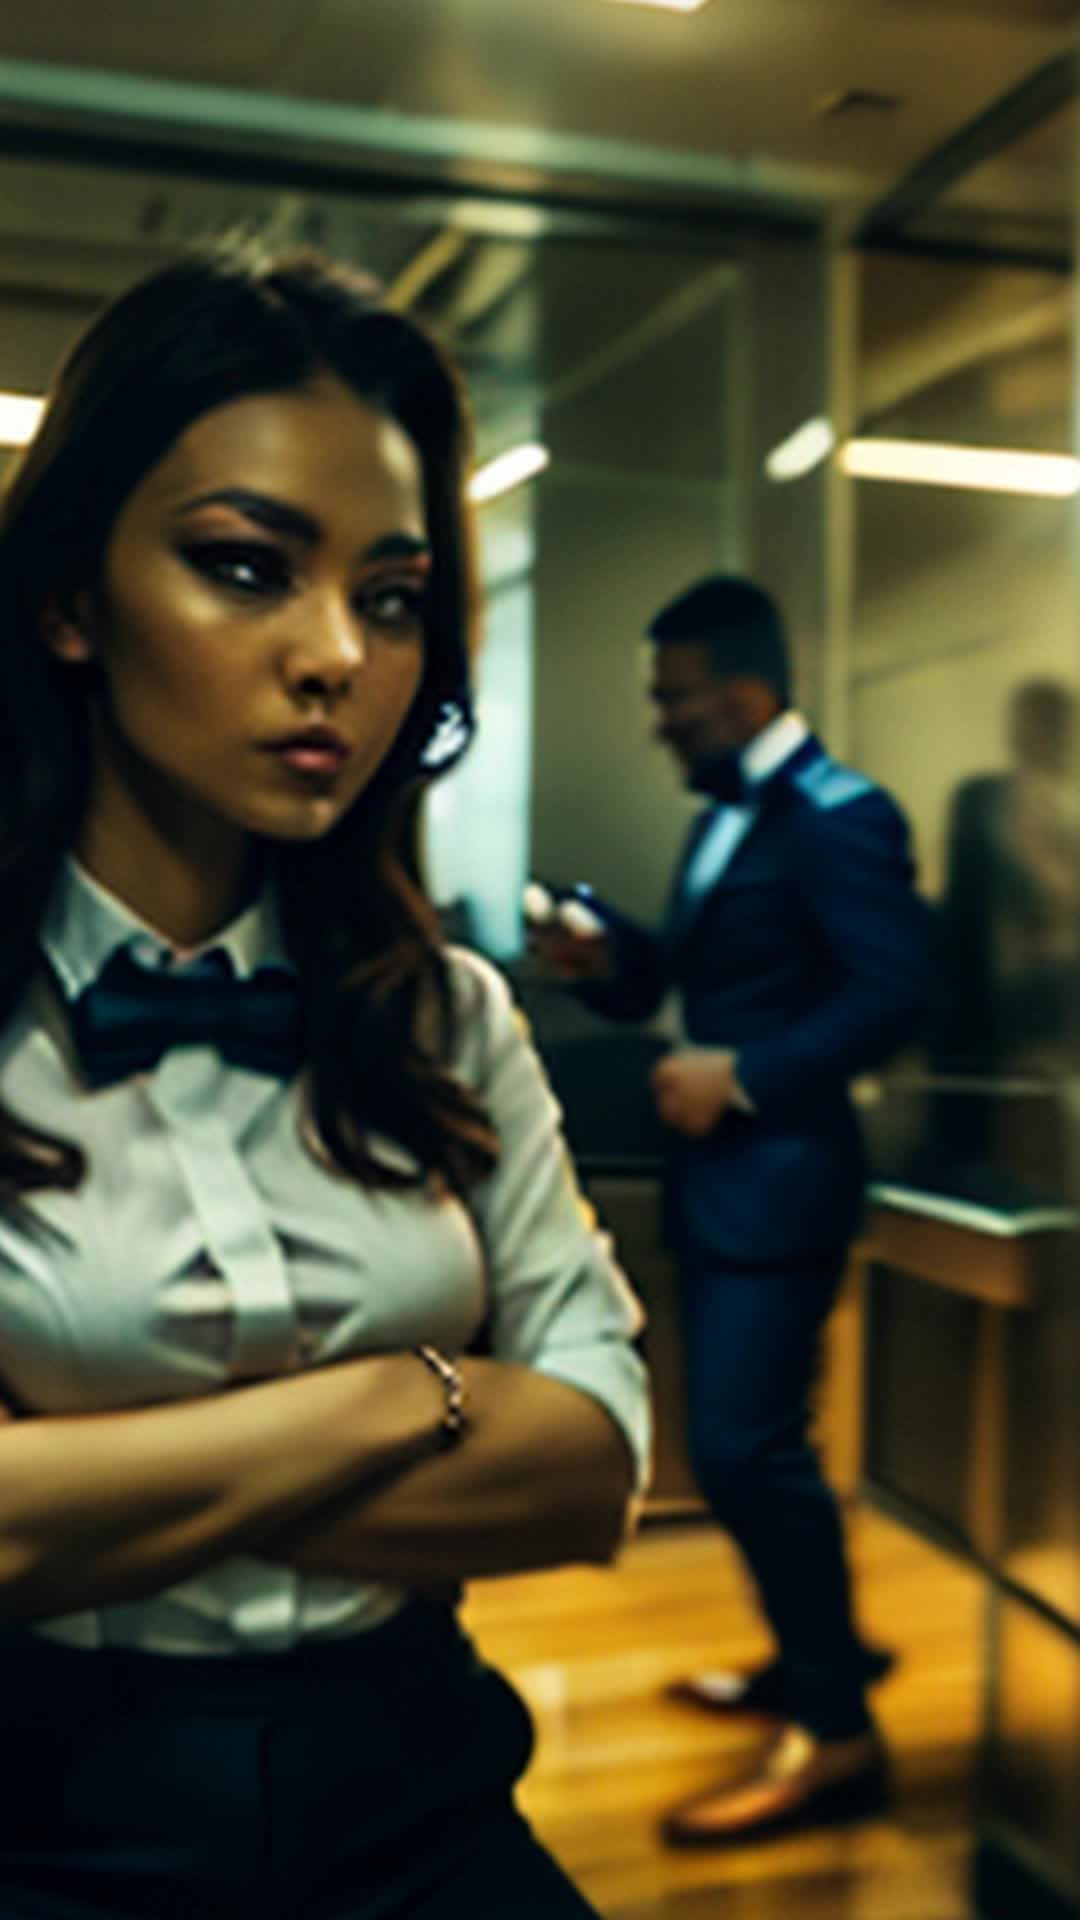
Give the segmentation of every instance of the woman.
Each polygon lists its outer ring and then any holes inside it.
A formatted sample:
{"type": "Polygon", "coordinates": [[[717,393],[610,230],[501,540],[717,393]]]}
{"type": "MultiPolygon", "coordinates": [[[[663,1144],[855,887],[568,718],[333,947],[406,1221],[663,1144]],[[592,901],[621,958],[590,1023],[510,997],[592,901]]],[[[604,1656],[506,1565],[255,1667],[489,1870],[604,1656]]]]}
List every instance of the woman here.
{"type": "Polygon", "coordinates": [[[442,951],[407,857],[417,786],[453,760],[469,734],[466,632],[472,593],[462,509],[464,418],[454,379],[430,342],[357,277],[308,256],[275,262],[189,261],[151,277],[114,304],[76,347],[10,490],[0,545],[3,937],[0,971],[0,1368],[9,1416],[0,1431],[0,1668],[9,1781],[0,1797],[0,1909],[7,1920],[76,1916],[447,1920],[489,1912],[553,1920],[590,1911],[515,1813],[510,1791],[529,1754],[528,1717],[506,1683],[479,1662],[453,1619],[454,1589],[468,1577],[612,1556],[643,1466],[646,1415],[633,1300],[581,1210],[561,1149],[554,1106],[497,974],[471,957],[442,951]]]}

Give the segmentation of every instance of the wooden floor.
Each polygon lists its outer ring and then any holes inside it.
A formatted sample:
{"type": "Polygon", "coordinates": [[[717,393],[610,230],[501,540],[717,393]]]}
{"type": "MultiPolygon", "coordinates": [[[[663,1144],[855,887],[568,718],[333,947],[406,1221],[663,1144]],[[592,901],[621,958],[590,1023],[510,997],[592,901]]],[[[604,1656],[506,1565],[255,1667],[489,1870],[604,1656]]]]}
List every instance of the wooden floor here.
{"type": "Polygon", "coordinates": [[[671,1801],[742,1768],[762,1736],[751,1728],[728,1726],[661,1697],[666,1681],[698,1665],[755,1658],[767,1651],[734,1556],[719,1534],[704,1524],[647,1527],[614,1570],[575,1569],[488,1583],[471,1593],[467,1619],[485,1653],[515,1679],[538,1720],[538,1750],[520,1800],[542,1837],[607,1920],[912,1920],[969,1920],[966,1885],[971,1773],[979,1707],[981,1592],[978,1576],[874,1511],[853,1513],[849,1534],[867,1636],[902,1651],[902,1665],[874,1699],[894,1756],[898,1797],[890,1818],[847,1830],[798,1836],[728,1853],[683,1855],[663,1850],[656,1836],[656,1818],[671,1801]]]}

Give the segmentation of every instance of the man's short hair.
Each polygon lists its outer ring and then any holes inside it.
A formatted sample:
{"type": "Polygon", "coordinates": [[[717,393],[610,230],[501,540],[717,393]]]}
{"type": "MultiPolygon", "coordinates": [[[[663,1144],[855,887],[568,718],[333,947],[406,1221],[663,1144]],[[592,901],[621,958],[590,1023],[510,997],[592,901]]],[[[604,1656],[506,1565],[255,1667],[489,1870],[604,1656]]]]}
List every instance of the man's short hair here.
{"type": "Polygon", "coordinates": [[[708,649],[716,677],[741,676],[757,678],[771,687],[783,707],[791,702],[791,675],[784,625],[778,606],[767,592],[749,579],[732,575],[713,575],[702,579],[664,606],[648,626],[648,636],[657,646],[675,642],[698,643],[708,649]]]}

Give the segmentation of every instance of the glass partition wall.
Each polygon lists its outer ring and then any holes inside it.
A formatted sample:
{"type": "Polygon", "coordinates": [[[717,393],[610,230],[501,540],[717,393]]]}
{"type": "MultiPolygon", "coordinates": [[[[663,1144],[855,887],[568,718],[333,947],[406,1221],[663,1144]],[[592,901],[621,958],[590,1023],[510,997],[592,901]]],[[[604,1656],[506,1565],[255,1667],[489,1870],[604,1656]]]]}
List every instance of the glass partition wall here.
{"type": "Polygon", "coordinates": [[[969,1234],[965,1287],[879,1264],[869,1289],[867,1467],[878,1496],[984,1561],[988,1575],[985,1735],[978,1791],[978,1899],[985,1915],[1075,1913],[1080,1897],[1080,1433],[1076,1389],[1080,1342],[1077,996],[1080,970],[1080,632],[1075,314],[1076,106],[1067,103],[1024,134],[1024,162],[1041,170],[1037,215],[996,198],[1002,155],[991,153],[855,259],[854,445],[840,455],[850,477],[852,600],[846,678],[851,757],[897,793],[913,823],[923,883],[937,910],[940,997],[924,1054],[899,1066],[869,1116],[880,1170],[911,1204],[969,1234]],[[1004,1246],[1018,1281],[1013,1310],[991,1307],[979,1290],[1004,1246]]]}

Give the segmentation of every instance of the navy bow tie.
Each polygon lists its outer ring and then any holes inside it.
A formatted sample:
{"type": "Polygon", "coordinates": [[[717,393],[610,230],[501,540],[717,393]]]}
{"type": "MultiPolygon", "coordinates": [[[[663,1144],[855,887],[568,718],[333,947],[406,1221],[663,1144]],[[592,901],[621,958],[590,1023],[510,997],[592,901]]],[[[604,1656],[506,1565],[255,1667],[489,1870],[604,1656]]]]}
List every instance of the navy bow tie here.
{"type": "Polygon", "coordinates": [[[729,751],[703,764],[696,772],[690,784],[693,789],[706,795],[720,804],[739,805],[745,804],[749,797],[749,787],[742,768],[740,753],[729,751]]]}
{"type": "Polygon", "coordinates": [[[68,1006],[70,1030],[85,1079],[97,1088],[152,1069],[174,1045],[212,1045],[230,1063],[282,1078],[291,1077],[303,1059],[303,1014],[298,979],[284,967],[267,967],[246,981],[235,978],[228,954],[219,949],[207,954],[196,967],[179,973],[139,966],[126,947],[114,952],[98,978],[68,1006]]]}

